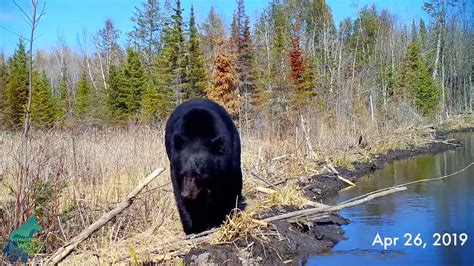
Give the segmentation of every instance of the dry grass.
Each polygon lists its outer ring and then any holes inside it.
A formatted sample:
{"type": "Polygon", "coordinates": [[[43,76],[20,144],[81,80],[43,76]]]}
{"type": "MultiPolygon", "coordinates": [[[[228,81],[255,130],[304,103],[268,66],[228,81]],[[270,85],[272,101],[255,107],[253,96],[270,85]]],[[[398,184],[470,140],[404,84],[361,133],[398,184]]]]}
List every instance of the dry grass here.
{"type": "MultiPolygon", "coordinates": [[[[39,180],[59,180],[61,186],[49,197],[58,199],[57,212],[44,221],[50,224],[43,226],[49,231],[46,236],[47,252],[51,252],[73,237],[120,201],[147,174],[159,166],[169,167],[164,147],[163,129],[141,126],[118,129],[91,129],[73,132],[65,131],[33,132],[31,144],[32,158],[29,172],[39,180]]],[[[253,221],[252,217],[274,205],[289,205],[304,206],[306,200],[296,185],[297,177],[311,175],[321,171],[315,162],[319,160],[328,160],[337,165],[350,166],[351,161],[368,159],[370,153],[380,153],[392,148],[401,148],[413,145],[418,146],[430,140],[424,129],[412,127],[408,130],[393,128],[379,128],[366,121],[343,124],[328,123],[326,119],[309,118],[309,138],[316,153],[312,159],[301,128],[289,133],[283,138],[261,138],[254,135],[242,136],[243,152],[242,159],[244,178],[244,193],[248,202],[248,209],[234,216],[213,236],[213,242],[226,242],[261,225],[253,221]],[[277,192],[269,195],[255,192],[255,186],[270,186],[281,181],[285,181],[276,188],[277,192]],[[361,133],[367,141],[367,148],[360,148],[357,144],[361,133]]],[[[64,263],[75,264],[118,263],[131,256],[131,261],[142,261],[170,259],[166,249],[159,254],[152,252],[159,245],[183,235],[170,185],[169,172],[167,170],[145,190],[133,205],[113,221],[94,234],[92,238],[80,245],[78,252],[70,256],[64,263]]],[[[0,132],[0,229],[1,235],[0,244],[4,243],[13,226],[10,222],[16,188],[15,181],[19,173],[18,164],[20,133],[0,132]]],[[[472,119],[463,119],[462,127],[472,123],[472,119]]],[[[45,206],[45,213],[55,206],[45,206]]],[[[459,126],[459,122],[450,122],[459,126]]]]}

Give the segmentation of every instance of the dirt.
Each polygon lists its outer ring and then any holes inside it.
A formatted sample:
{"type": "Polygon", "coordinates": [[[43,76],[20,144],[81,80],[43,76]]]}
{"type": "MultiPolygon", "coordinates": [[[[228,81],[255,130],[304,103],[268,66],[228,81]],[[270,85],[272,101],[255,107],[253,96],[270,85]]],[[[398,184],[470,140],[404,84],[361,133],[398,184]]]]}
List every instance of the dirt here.
{"type": "MultiPolygon", "coordinates": [[[[219,245],[212,245],[208,244],[192,248],[186,255],[184,259],[185,265],[230,264],[262,264],[266,265],[295,264],[301,264],[301,260],[306,257],[331,250],[338,242],[344,239],[344,232],[341,226],[351,222],[335,213],[321,220],[315,221],[309,225],[291,224],[286,221],[273,222],[269,227],[256,236],[249,236],[241,238],[233,242],[219,245]]],[[[422,147],[414,147],[407,149],[390,150],[385,154],[374,154],[368,162],[353,162],[351,169],[344,167],[336,168],[340,175],[355,182],[360,177],[368,175],[379,169],[383,168],[388,162],[407,158],[423,154],[432,154],[446,151],[458,147],[460,143],[453,140],[447,140],[448,134],[452,132],[474,132],[474,127],[458,130],[449,131],[435,130],[435,141],[422,147]]],[[[347,185],[332,174],[319,174],[299,182],[306,196],[314,201],[322,202],[335,195],[347,185]]],[[[277,206],[257,218],[262,219],[267,217],[289,212],[296,210],[295,206],[277,206]]]]}

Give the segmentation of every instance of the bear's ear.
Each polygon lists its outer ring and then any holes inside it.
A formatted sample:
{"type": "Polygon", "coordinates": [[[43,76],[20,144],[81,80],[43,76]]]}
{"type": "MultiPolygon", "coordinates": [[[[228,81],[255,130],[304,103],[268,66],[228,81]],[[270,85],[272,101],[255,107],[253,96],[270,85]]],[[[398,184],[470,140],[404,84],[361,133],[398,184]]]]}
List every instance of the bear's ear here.
{"type": "Polygon", "coordinates": [[[210,141],[210,148],[213,153],[218,154],[220,155],[224,153],[225,149],[224,148],[224,138],[220,135],[214,138],[210,141]]]}
{"type": "Polygon", "coordinates": [[[173,137],[173,146],[175,150],[180,151],[182,149],[184,142],[183,138],[180,135],[176,134],[173,137]]]}

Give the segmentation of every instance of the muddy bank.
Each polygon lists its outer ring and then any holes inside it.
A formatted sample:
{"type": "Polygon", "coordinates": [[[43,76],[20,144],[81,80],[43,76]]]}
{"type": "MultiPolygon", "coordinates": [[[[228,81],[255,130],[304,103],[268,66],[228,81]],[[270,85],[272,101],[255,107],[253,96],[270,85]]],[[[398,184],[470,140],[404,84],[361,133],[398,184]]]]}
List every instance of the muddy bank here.
{"type": "MultiPolygon", "coordinates": [[[[435,140],[421,147],[414,147],[407,149],[391,149],[385,154],[373,154],[368,162],[362,162],[356,161],[352,162],[352,168],[350,169],[346,167],[336,167],[336,170],[344,177],[356,183],[357,179],[363,176],[369,175],[378,169],[382,168],[388,163],[395,160],[399,160],[424,154],[432,154],[439,153],[456,148],[462,145],[459,141],[447,139],[449,133],[466,132],[474,132],[474,128],[466,128],[464,129],[460,129],[448,131],[442,130],[437,130],[434,134],[435,140]]],[[[325,173],[323,174],[315,175],[305,182],[300,182],[300,186],[303,187],[305,195],[315,201],[324,202],[329,198],[337,195],[338,191],[347,186],[346,184],[330,173],[325,173]]]]}
{"type": "MultiPolygon", "coordinates": [[[[338,242],[344,239],[344,232],[341,226],[350,222],[337,214],[332,214],[325,218],[314,222],[310,226],[302,224],[291,224],[286,221],[278,221],[271,224],[268,228],[263,230],[257,235],[250,235],[241,238],[231,243],[227,243],[219,245],[213,245],[207,244],[191,249],[186,255],[184,259],[186,264],[197,265],[220,264],[232,265],[249,264],[265,265],[298,264],[300,258],[313,254],[328,251],[338,242]]],[[[274,208],[270,211],[268,216],[272,216],[288,212],[297,209],[285,206],[285,208],[281,207],[274,208]]]]}
{"type": "MultiPolygon", "coordinates": [[[[338,242],[344,239],[344,232],[341,225],[347,224],[349,221],[335,213],[328,217],[314,222],[310,225],[291,224],[286,221],[280,221],[273,223],[266,229],[262,229],[260,234],[245,236],[233,242],[219,245],[212,245],[208,244],[193,248],[187,253],[184,259],[186,264],[197,265],[203,265],[211,263],[240,264],[262,264],[266,265],[281,264],[299,264],[301,258],[331,250],[338,242]]],[[[434,131],[434,141],[422,147],[414,147],[407,149],[390,150],[385,154],[373,154],[368,162],[353,162],[351,169],[344,167],[336,168],[341,175],[355,182],[358,178],[372,173],[376,170],[382,168],[390,161],[404,159],[423,154],[432,154],[446,151],[457,147],[462,144],[454,140],[447,139],[449,133],[460,132],[474,132],[474,128],[467,128],[462,130],[448,131],[438,130],[434,131]]],[[[334,196],[347,185],[332,174],[322,174],[313,176],[307,180],[299,183],[308,198],[314,201],[323,202],[329,198],[334,196]]],[[[280,207],[273,208],[267,213],[255,218],[262,219],[266,217],[294,211],[296,208],[290,206],[280,207]]]]}

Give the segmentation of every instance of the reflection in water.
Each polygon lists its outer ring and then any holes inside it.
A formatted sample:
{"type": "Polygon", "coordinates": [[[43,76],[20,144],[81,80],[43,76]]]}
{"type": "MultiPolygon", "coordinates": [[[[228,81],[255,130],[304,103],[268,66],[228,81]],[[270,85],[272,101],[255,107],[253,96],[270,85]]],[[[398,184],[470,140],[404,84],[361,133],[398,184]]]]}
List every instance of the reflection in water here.
{"type": "MultiPolygon", "coordinates": [[[[445,180],[417,183],[409,186],[407,191],[374,200],[362,205],[341,211],[341,215],[352,220],[352,223],[344,227],[348,240],[340,242],[331,253],[306,259],[302,264],[315,265],[399,265],[403,264],[416,265],[474,265],[474,165],[466,170],[445,180]],[[433,246],[434,240],[433,233],[456,233],[467,233],[469,238],[464,246],[455,245],[437,247],[433,246]],[[382,237],[399,237],[397,245],[388,247],[386,251],[381,245],[371,246],[377,233],[382,237]],[[419,234],[426,245],[425,249],[421,246],[404,246],[408,238],[404,237],[405,233],[409,233],[414,237],[419,234]]],[[[453,134],[453,138],[459,139],[463,142],[463,146],[455,150],[435,155],[425,155],[391,163],[371,176],[361,178],[355,188],[341,192],[335,201],[340,202],[379,189],[399,184],[422,179],[440,177],[460,170],[474,161],[473,145],[474,134],[470,133],[453,134]]]]}

